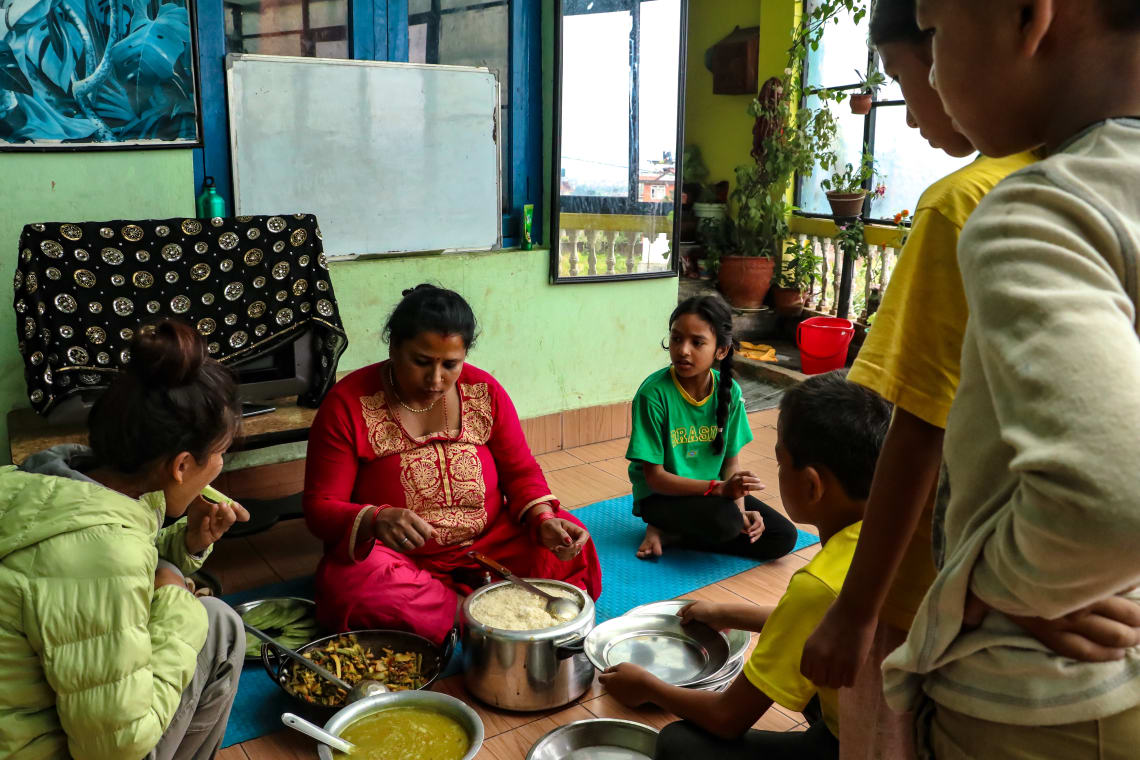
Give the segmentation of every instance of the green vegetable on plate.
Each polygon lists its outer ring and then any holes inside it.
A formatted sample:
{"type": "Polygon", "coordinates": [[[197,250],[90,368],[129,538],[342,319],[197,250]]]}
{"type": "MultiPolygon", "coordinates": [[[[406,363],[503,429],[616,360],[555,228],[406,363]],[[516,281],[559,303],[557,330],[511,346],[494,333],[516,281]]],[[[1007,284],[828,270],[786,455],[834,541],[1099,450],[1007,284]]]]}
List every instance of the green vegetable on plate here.
{"type": "MultiPolygon", "coordinates": [[[[280,599],[267,601],[249,610],[242,615],[244,622],[268,634],[284,647],[295,650],[315,639],[319,633],[319,628],[312,613],[312,606],[298,600],[280,599]]],[[[247,632],[246,637],[246,657],[260,657],[262,642],[247,632]]]]}

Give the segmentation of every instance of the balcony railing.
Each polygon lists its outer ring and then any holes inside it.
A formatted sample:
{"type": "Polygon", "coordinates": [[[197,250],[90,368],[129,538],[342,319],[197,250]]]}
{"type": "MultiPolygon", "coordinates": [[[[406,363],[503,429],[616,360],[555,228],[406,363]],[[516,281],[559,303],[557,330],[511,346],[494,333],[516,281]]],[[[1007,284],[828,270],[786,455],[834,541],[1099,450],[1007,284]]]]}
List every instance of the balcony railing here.
{"type": "MultiPolygon", "coordinates": [[[[900,252],[900,232],[892,228],[866,227],[865,236],[868,243],[867,255],[852,261],[852,285],[847,312],[850,319],[864,323],[888,285],[900,252]]],[[[833,223],[827,220],[796,218],[791,221],[793,233],[801,244],[810,241],[821,262],[816,274],[812,279],[805,301],[806,307],[821,313],[835,315],[838,310],[844,257],[834,238],[837,231],[833,223]]]]}
{"type": "Polygon", "coordinates": [[[647,215],[572,213],[563,212],[560,216],[559,252],[561,272],[567,276],[624,274],[660,270],[668,267],[668,252],[671,248],[672,225],[668,217],[647,215]],[[654,255],[660,260],[651,260],[654,255]]]}

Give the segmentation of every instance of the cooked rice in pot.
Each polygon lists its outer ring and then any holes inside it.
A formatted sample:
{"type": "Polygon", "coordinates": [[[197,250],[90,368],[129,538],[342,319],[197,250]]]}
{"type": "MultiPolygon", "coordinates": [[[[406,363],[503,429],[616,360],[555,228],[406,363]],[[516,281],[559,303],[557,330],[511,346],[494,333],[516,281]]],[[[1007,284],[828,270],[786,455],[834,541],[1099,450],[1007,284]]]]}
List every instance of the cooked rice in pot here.
{"type": "MultiPolygon", "coordinates": [[[[553,627],[566,623],[550,615],[545,608],[546,600],[514,585],[508,585],[480,595],[472,602],[470,611],[473,618],[484,626],[509,630],[539,630],[553,627]]],[[[568,598],[577,602],[581,599],[578,594],[562,587],[537,582],[536,586],[554,596],[568,598]]]]}

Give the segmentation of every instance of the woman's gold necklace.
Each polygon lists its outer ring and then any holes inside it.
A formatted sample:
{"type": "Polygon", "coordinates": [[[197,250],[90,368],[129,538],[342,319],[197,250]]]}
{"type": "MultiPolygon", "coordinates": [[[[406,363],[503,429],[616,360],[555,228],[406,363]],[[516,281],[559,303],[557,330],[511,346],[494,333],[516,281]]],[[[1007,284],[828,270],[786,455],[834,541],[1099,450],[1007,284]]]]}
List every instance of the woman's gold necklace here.
{"type": "MultiPolygon", "coordinates": [[[[438,404],[440,399],[436,399],[430,406],[421,409],[417,409],[404,402],[400,396],[398,387],[395,381],[393,369],[390,362],[388,366],[389,372],[389,380],[394,394],[400,406],[410,412],[418,414],[430,412],[438,404]]],[[[443,431],[445,434],[449,431],[448,423],[446,397],[446,393],[440,397],[446,401],[443,410],[443,420],[444,424],[443,431]]]]}

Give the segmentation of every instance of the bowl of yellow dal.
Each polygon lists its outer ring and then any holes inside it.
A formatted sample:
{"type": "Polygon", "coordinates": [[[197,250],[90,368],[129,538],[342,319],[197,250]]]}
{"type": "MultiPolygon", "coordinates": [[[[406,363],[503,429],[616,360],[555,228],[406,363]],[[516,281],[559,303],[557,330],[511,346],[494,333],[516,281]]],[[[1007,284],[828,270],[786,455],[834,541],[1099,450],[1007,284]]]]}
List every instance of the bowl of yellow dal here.
{"type": "Polygon", "coordinates": [[[325,745],[318,746],[320,760],[337,760],[350,757],[354,760],[472,760],[481,748],[484,738],[484,726],[476,712],[462,701],[442,693],[427,691],[404,691],[371,696],[342,708],[324,725],[325,730],[356,745],[358,750],[350,756],[335,752],[325,745]]]}

